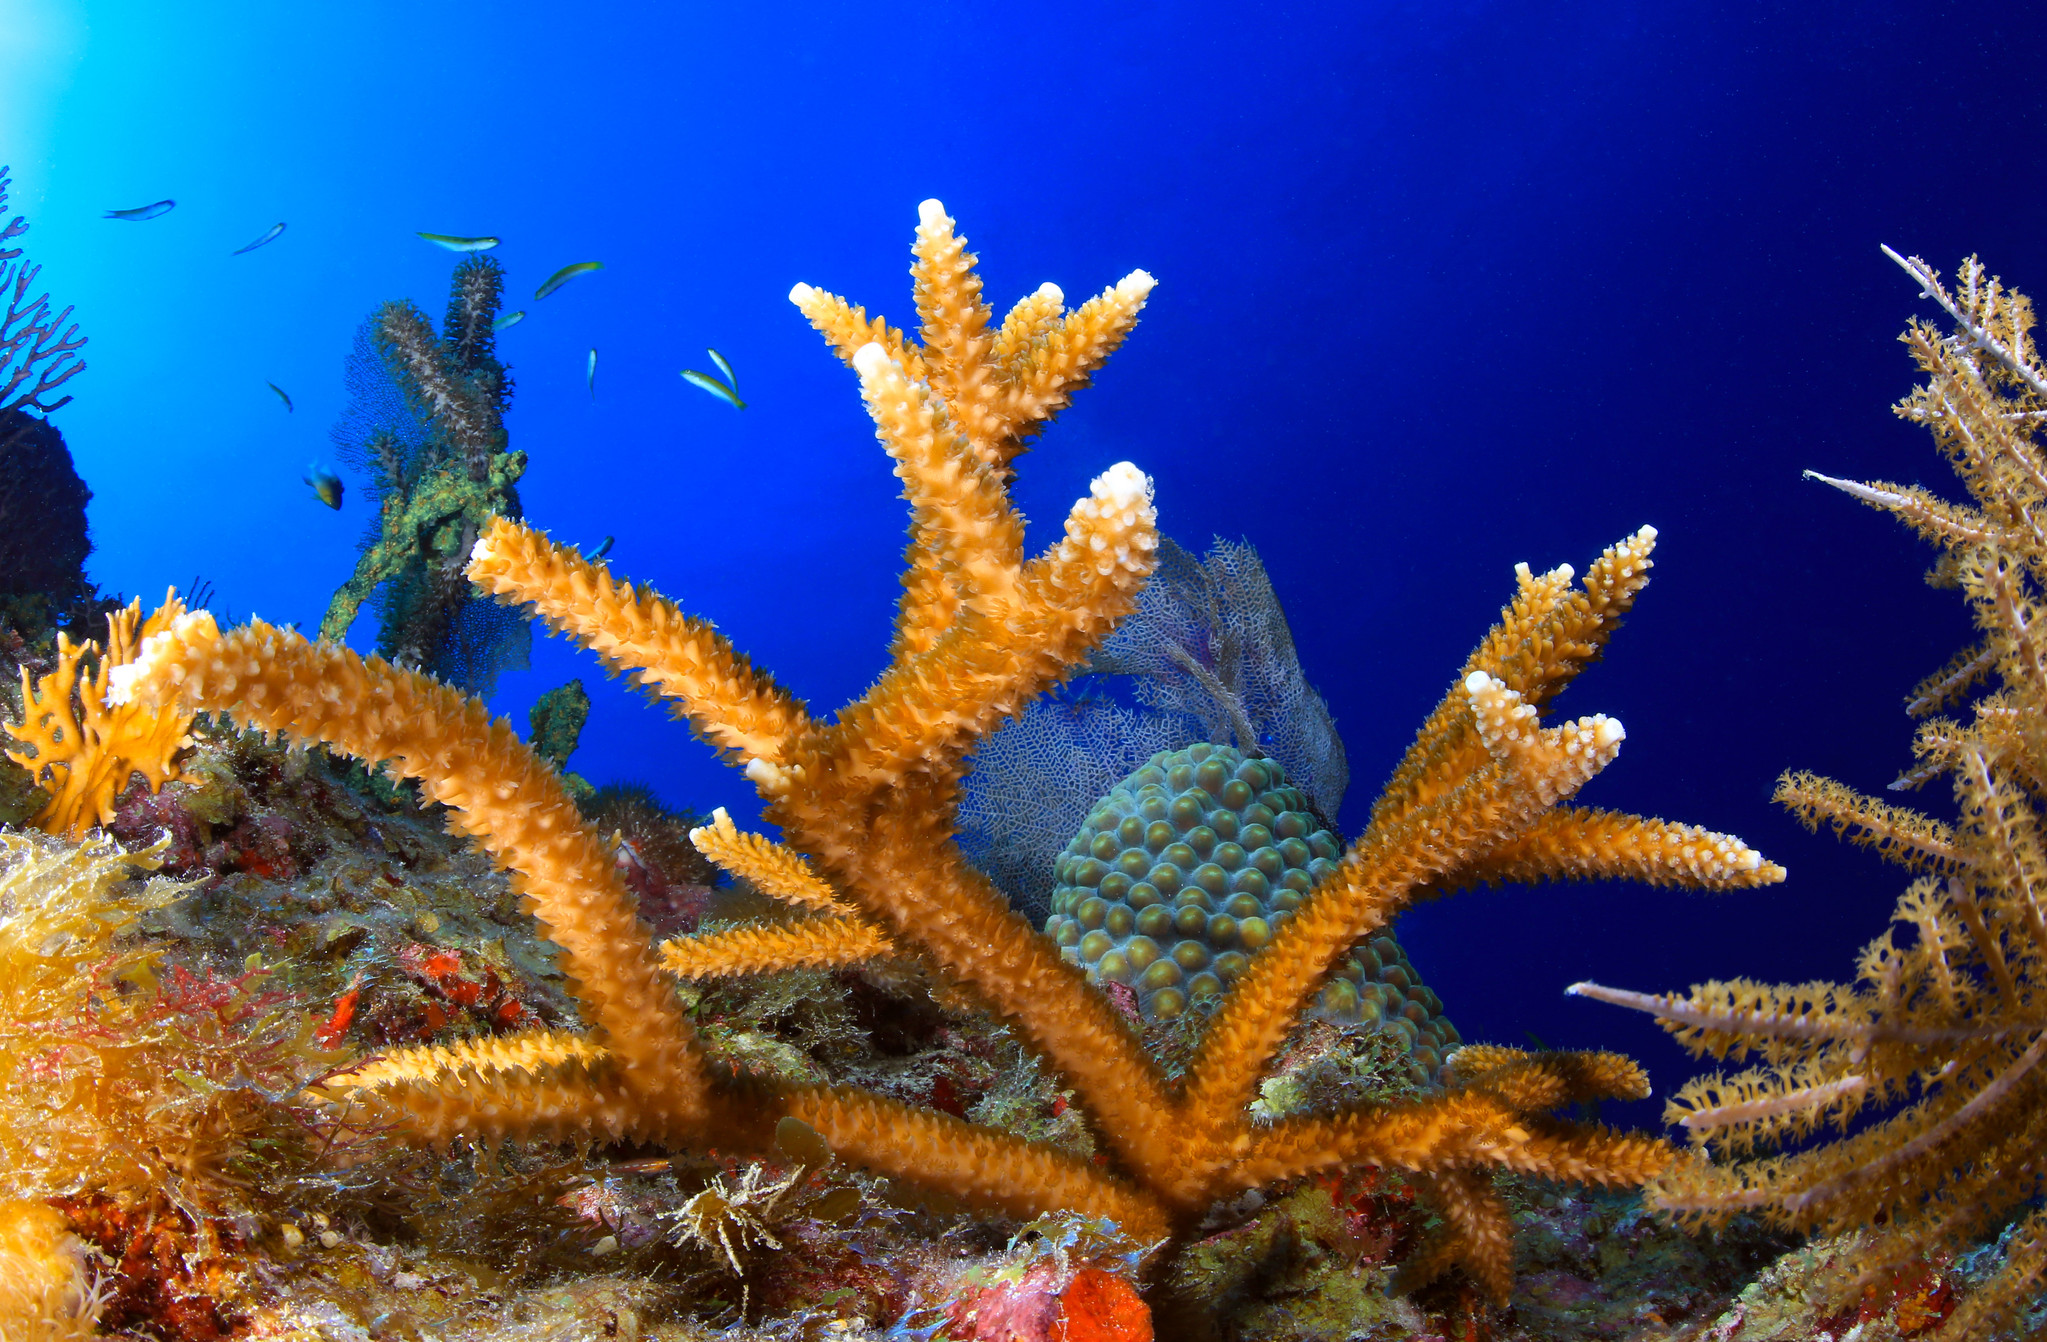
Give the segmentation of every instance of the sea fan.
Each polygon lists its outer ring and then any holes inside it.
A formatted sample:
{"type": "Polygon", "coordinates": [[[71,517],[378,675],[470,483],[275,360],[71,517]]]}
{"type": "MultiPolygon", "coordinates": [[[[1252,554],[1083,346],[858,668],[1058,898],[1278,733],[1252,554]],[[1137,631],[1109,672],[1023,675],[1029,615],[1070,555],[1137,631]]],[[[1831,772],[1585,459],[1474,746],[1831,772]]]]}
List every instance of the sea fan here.
{"type": "Polygon", "coordinates": [[[1063,693],[1041,699],[981,744],[958,811],[959,841],[972,860],[1034,918],[1048,912],[1055,860],[1097,799],[1153,755],[1203,741],[1231,744],[1246,755],[1275,758],[1329,828],[1348,784],[1346,754],[1326,704],[1305,680],[1282,608],[1253,546],[1218,539],[1204,560],[1164,539],[1158,568],[1140,596],[1138,609],[1104,645],[1089,668],[1094,674],[1063,693]]]}

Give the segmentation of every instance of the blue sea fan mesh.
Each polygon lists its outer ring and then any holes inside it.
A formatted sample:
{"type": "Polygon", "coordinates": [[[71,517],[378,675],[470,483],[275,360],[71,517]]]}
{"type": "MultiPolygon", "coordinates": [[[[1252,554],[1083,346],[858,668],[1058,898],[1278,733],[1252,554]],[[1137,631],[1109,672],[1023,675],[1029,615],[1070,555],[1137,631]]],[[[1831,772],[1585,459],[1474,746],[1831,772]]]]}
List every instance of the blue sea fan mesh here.
{"type": "Polygon", "coordinates": [[[1049,910],[1054,881],[1054,861],[1099,797],[1155,754],[1192,743],[1187,722],[1127,706],[1087,688],[1039,698],[1013,721],[982,741],[957,811],[958,839],[969,858],[1034,919],[1049,910]]]}
{"type": "Polygon", "coordinates": [[[1327,705],[1305,679],[1283,609],[1254,547],[1218,538],[1201,560],[1168,539],[1162,541],[1159,566],[1139,597],[1139,607],[1105,643],[1094,660],[1094,671],[1131,676],[1137,701],[1157,712],[1191,718],[1199,725],[1193,739],[1232,744],[1243,753],[1276,759],[1322,817],[1334,819],[1348,786],[1348,769],[1343,745],[1327,705]]]}
{"type": "Polygon", "coordinates": [[[1214,741],[1275,759],[1326,825],[1341,803],[1349,779],[1343,746],[1326,705],[1304,679],[1283,611],[1252,546],[1218,540],[1204,561],[1166,539],[1159,568],[1142,593],[1137,610],[1103,646],[1078,690],[1039,699],[980,744],[958,810],[959,840],[966,854],[1026,912],[1040,918],[1050,908],[1054,861],[1097,800],[1156,753],[1214,741]]]}
{"type": "Polygon", "coordinates": [[[493,692],[501,672],[528,670],[532,641],[531,622],[520,609],[504,606],[493,600],[471,596],[455,614],[430,665],[424,669],[472,695],[488,699],[493,692]]]}
{"type": "MultiPolygon", "coordinates": [[[[379,350],[374,317],[359,325],[345,365],[344,380],[348,398],[341,416],[329,433],[339,460],[353,468],[366,481],[365,492],[378,504],[400,481],[416,479],[430,429],[412,409],[379,350]]],[[[372,508],[368,544],[380,535],[377,511],[372,508]]]]}

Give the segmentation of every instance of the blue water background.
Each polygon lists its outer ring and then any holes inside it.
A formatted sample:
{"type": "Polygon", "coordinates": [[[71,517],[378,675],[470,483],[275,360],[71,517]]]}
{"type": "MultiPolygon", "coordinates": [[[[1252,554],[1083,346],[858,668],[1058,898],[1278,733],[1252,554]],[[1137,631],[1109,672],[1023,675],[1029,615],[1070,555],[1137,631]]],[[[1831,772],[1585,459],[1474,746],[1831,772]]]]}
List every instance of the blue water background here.
{"type": "MultiPolygon", "coordinates": [[[[802,279],[903,321],[916,203],[940,197],[973,243],[998,309],[1050,278],[1075,302],[1141,265],[1160,283],[1138,332],[1023,463],[1018,494],[1042,546],[1093,473],[1126,458],[1153,474],[1164,529],[1195,549],[1219,533],[1258,545],[1350,749],[1352,826],[1511,588],[1514,563],[1578,565],[1646,521],[1661,529],[1656,580],[1611,653],[1558,707],[1621,717],[1628,745],[1585,799],[1734,830],[1792,869],[1786,886],[1724,897],[1604,886],[1482,892],[1418,909],[1398,930],[1469,1038],[1628,1048],[1666,1091],[1692,1069],[1647,1021],[1560,994],[1576,978],[1661,990],[1713,976],[1846,977],[1855,948],[1882,929],[1904,876],[1794,823],[1767,802],[1778,772],[1805,766],[1878,791],[1909,757],[1903,694],[1967,637],[1958,601],[1921,581],[1930,554],[1890,520],[1799,477],[1800,468],[1953,487],[1927,436],[1889,415],[1914,376],[1895,334],[1924,305],[1877,244],[1923,254],[1946,271],[1971,250],[2017,284],[2047,295],[2042,31],[2021,6],[1496,4],[1193,5],[186,5],[12,1],[0,10],[0,145],[46,286],[86,324],[91,368],[57,418],[94,493],[92,578],[127,595],[210,578],[217,608],[312,626],[353,564],[366,517],[360,480],[338,516],[299,483],[343,405],[342,365],[358,322],[381,300],[408,296],[439,318],[453,259],[413,233],[496,234],[525,323],[504,334],[528,519],[570,541],[616,535],[615,566],[706,617],[818,707],[843,703],[879,670],[895,594],[903,516],[851,376],[784,298],[802,279]],[[713,344],[733,361],[750,408],[738,414],[677,378],[713,344]],[[606,267],[535,303],[539,280],[581,259],[606,267]],[[99,217],[166,196],[178,209],[143,225],[99,217]],[[288,231],[258,252],[228,255],[281,219],[288,231]]],[[[744,780],[563,641],[546,638],[495,700],[518,723],[539,692],[581,674],[597,697],[575,766],[595,780],[646,779],[674,804],[753,808],[744,780]]]]}

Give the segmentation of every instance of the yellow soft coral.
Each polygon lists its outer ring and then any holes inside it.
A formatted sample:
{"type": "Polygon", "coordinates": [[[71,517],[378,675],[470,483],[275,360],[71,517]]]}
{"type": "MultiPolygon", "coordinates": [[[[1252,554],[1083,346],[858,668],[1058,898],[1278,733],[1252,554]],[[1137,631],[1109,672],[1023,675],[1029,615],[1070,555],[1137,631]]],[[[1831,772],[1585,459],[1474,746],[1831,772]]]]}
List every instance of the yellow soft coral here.
{"type": "Polygon", "coordinates": [[[143,640],[164,629],[185,611],[174,589],[144,623],[139,599],[108,617],[108,640],[103,652],[93,640],[77,645],[59,632],[57,668],[31,682],[27,669],[22,670],[23,723],[0,726],[26,748],[6,752],[9,759],[26,769],[52,797],[31,822],[48,832],[78,838],[93,826],[111,821],[115,799],[134,774],[142,774],[153,792],[178,775],[174,756],[189,744],[190,713],[106,702],[110,669],[130,661],[143,640]],[[87,656],[95,658],[91,675],[80,675],[87,656]]]}
{"type": "Polygon", "coordinates": [[[62,1216],[44,1204],[25,1201],[0,1201],[0,1338],[8,1342],[64,1342],[96,1336],[95,1322],[105,1302],[88,1248],[67,1230],[62,1216]]]}
{"type": "Polygon", "coordinates": [[[1919,730],[1915,763],[1892,789],[1946,780],[1959,818],[1951,823],[1802,772],[1783,776],[1776,797],[1815,830],[1823,824],[1913,874],[1887,929],[1863,949],[1854,982],[1771,985],[1741,979],[1707,982],[1683,994],[1650,994],[1583,983],[1572,992],[1652,1014],[1693,1053],[1758,1065],[1688,1081],[1666,1111],[1698,1147],[1648,1185],[1647,1202],[1684,1224],[1718,1225],[1747,1212],[1800,1232],[1870,1231],[1853,1271],[1826,1283],[1830,1307],[1849,1305],[1878,1274],[1938,1259],[2016,1216],[2004,1265],[1970,1290],[1940,1336],[1985,1338],[2023,1320],[2047,1275],[2047,1108],[2047,669],[2040,624],[2047,607],[2047,364],[2032,340],[2032,305],[1968,259],[1951,285],[1921,260],[1892,256],[1949,322],[1914,321],[1903,338],[1926,379],[1896,412],[1929,429],[1968,489],[1967,503],[1948,502],[1923,486],[1807,475],[1895,516],[1946,552],[1934,574],[1968,599],[1980,637],[1914,690],[1908,711],[1928,719],[1919,730]]]}

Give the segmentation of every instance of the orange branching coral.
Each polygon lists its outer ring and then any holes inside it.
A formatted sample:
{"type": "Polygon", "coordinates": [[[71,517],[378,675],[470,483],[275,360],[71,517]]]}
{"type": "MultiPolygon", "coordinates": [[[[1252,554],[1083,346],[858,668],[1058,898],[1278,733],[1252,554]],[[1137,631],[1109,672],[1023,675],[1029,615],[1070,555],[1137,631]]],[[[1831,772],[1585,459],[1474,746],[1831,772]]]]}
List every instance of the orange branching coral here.
{"type": "Polygon", "coordinates": [[[103,653],[94,641],[76,644],[58,633],[58,667],[31,683],[27,669],[22,670],[23,723],[0,726],[25,748],[5,752],[53,795],[31,822],[48,832],[79,838],[92,826],[111,820],[114,800],[133,774],[141,773],[153,791],[178,775],[174,756],[192,742],[188,734],[192,714],[106,701],[109,670],[132,659],[142,640],[167,627],[185,611],[174,589],[144,623],[139,599],[108,617],[108,641],[103,653]],[[82,664],[89,655],[96,662],[90,674],[82,674],[82,664]]]}
{"type": "MultiPolygon", "coordinates": [[[[2047,1189],[2047,843],[2047,666],[2039,630],[2047,578],[2047,439],[2047,371],[2031,338],[2031,305],[1966,260],[1952,291],[1926,263],[1893,255],[1953,325],[1913,321],[1903,339],[1927,380],[1896,407],[1900,417],[1927,427],[1966,485],[1972,506],[1952,503],[1919,486],[1816,478],[1897,516],[1945,551],[1934,576],[1966,596],[1982,638],[1916,688],[1908,708],[1922,718],[1914,764],[1894,790],[1947,778],[1961,814],[1955,826],[1802,772],[1783,777],[1777,797],[1814,829],[1823,823],[1918,876],[1897,903],[1896,926],[1863,949],[1853,984],[1766,985],[1738,979],[1655,997],[1582,983],[1572,991],[1652,1013],[1694,1053],[1759,1063],[1686,1083],[1668,1109],[1702,1150],[1650,1184],[1651,1201],[1680,1221],[1713,1225],[1751,1209],[1796,1230],[1876,1229],[1862,1260],[1868,1275],[1908,1265],[1988,1229],[2047,1189]]],[[[1986,1336],[2037,1292],[2047,1268],[2047,1211],[2026,1213],[2000,1274],[1970,1295],[1943,1328],[1944,1337],[1986,1336]]],[[[1838,1282],[1843,1302],[1863,1283],[1838,1282]]]]}
{"type": "Polygon", "coordinates": [[[839,898],[798,853],[763,836],[739,832],[724,809],[717,808],[711,825],[692,829],[690,839],[705,856],[768,895],[822,915],[790,923],[741,926],[668,940],[661,948],[663,967],[683,978],[727,977],[803,967],[822,968],[852,965],[892,954],[893,948],[885,933],[839,898]]]}
{"type": "Polygon", "coordinates": [[[1182,1084],[1170,1083],[1120,1012],[967,861],[952,840],[952,817],[970,750],[1002,720],[1078,666],[1133,606],[1158,544],[1149,479],[1127,462],[1099,475],[1047,552],[1027,558],[1007,486],[1016,453],[1129,331],[1152,284],[1140,271],[1069,314],[1055,289],[1039,289],[996,328],[952,219],[930,201],[921,210],[913,270],[921,343],[807,285],[791,296],[849,362],[911,507],[911,545],[891,660],[870,690],[827,722],[751,665],[708,624],[521,525],[497,519],[476,544],[469,576],[503,601],[522,603],[676,705],[697,732],[744,767],[788,847],[710,827],[705,850],[846,930],[862,928],[926,962],[1001,1017],[1057,1072],[1093,1123],[1106,1156],[1100,1165],[855,1090],[728,1080],[710,1073],[596,837],[584,829],[552,773],[478,705],[427,679],[259,624],[221,634],[204,616],[176,622],[120,677],[122,693],[152,704],[229,709],[256,726],[299,734],[411,775],[507,867],[545,931],[563,947],[592,1032],[397,1055],[339,1083],[348,1095],[435,1139],[581,1128],[674,1145],[765,1152],[782,1116],[810,1125],[842,1160],[939,1188],[968,1203],[1027,1217],[1058,1209],[1111,1218],[1142,1240],[1186,1232],[1218,1198],[1291,1177],[1369,1164],[1417,1173],[1438,1195],[1449,1230],[1421,1273],[1460,1262],[1497,1295],[1508,1280],[1508,1220],[1485,1182],[1499,1168],[1573,1180],[1638,1183],[1670,1158],[1664,1143],[1548,1116],[1563,1104],[1645,1093],[1639,1070],[1606,1055],[1479,1053],[1441,1094],[1258,1125],[1248,1112],[1264,1068],[1334,962],[1418,896],[1484,879],[1603,875],[1720,889],[1774,882],[1784,873],[1733,838],[1635,817],[1557,808],[1613,757],[1625,733],[1604,715],[1543,727],[1539,709],[1595,657],[1647,579],[1652,529],[1608,549],[1578,585],[1570,568],[1521,576],[1515,597],[1429,719],[1353,849],[1256,959],[1215,1015],[1182,1084]]]}

